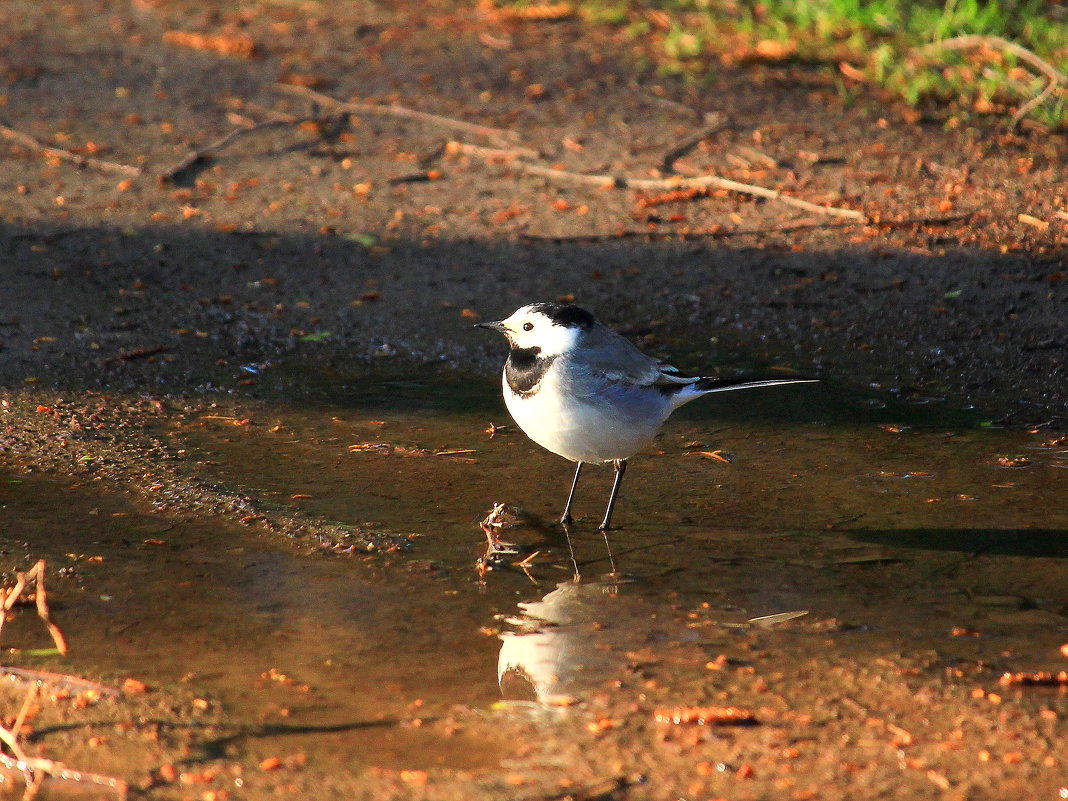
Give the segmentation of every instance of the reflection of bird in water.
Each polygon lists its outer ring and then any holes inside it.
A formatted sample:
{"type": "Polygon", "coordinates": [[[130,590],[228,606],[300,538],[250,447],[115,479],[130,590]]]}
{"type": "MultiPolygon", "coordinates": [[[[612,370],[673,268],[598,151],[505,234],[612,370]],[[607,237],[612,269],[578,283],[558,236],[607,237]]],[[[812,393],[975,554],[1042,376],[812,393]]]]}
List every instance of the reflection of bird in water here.
{"type": "Polygon", "coordinates": [[[605,619],[607,607],[616,596],[617,584],[567,582],[560,584],[540,600],[519,603],[520,615],[506,619],[516,630],[502,633],[497,672],[502,693],[508,698],[534,699],[545,705],[562,705],[576,699],[583,691],[603,679],[603,668],[607,667],[609,654],[596,648],[590,636],[592,625],[605,619]]]}

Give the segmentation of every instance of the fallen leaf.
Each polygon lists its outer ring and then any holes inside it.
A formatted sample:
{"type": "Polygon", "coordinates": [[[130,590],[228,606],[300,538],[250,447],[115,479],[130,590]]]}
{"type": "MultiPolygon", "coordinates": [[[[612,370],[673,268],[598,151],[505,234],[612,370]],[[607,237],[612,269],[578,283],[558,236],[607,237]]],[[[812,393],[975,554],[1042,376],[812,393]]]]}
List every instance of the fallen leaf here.
{"type": "Polygon", "coordinates": [[[166,43],[187,48],[211,52],[221,55],[248,59],[258,55],[258,49],[253,39],[246,34],[206,34],[176,30],[170,30],[163,33],[162,38],[166,43]]]}
{"type": "Polygon", "coordinates": [[[1049,228],[1050,224],[1049,222],[1025,213],[1020,213],[1017,217],[1018,221],[1043,231],[1049,228]]]}

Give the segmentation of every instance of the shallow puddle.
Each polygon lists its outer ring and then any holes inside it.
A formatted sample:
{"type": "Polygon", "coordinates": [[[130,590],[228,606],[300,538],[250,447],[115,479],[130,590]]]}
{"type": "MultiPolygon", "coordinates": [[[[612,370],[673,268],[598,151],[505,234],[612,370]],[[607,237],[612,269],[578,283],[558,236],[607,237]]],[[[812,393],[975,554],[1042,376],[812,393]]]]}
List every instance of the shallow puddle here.
{"type": "MultiPolygon", "coordinates": [[[[335,543],[282,540],[254,523],[172,519],[135,506],[100,487],[7,472],[2,478],[8,564],[30,554],[67,573],[58,580],[56,616],[69,634],[73,655],[46,661],[48,669],[169,686],[187,683],[219,706],[233,732],[197,758],[238,756],[255,760],[300,751],[309,769],[333,775],[379,769],[477,771],[509,764],[518,743],[494,738],[493,729],[448,724],[456,709],[492,710],[501,698],[534,700],[558,711],[642,679],[645,664],[661,666],[647,694],[678,704],[745,702],[735,682],[711,690],[708,678],[770,660],[803,691],[805,676],[845,664],[870,665],[883,658],[918,659],[931,677],[954,670],[992,690],[1001,671],[1064,670],[1060,646],[1068,641],[1068,447],[1046,432],[1005,431],[931,406],[885,406],[818,386],[767,390],[686,409],[668,424],[655,449],[632,460],[610,538],[612,557],[596,528],[609,489],[610,470],[588,470],[578,495],[572,544],[583,580],[576,582],[566,539],[555,521],[568,487],[571,466],[535,447],[511,425],[491,387],[381,381],[290,404],[263,401],[203,406],[170,416],[162,433],[185,457],[189,473],[294,514],[406,535],[406,544],[385,552],[339,553],[335,543]],[[476,568],[486,544],[477,522],[499,501],[517,511],[516,524],[501,532],[520,552],[486,573],[476,568]]],[[[1039,688],[1016,699],[1024,714],[1065,715],[1065,694],[1039,688]]],[[[40,638],[27,614],[4,630],[5,643],[40,638]]],[[[42,664],[16,654],[16,664],[42,664]]]]}

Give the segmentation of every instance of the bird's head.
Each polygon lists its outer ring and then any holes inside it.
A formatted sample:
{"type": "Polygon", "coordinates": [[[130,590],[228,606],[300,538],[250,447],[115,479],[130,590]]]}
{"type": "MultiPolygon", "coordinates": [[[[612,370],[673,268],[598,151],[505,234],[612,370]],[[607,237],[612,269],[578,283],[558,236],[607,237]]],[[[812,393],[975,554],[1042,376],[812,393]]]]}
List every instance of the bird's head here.
{"type": "Polygon", "coordinates": [[[550,302],[528,304],[520,308],[504,320],[480,323],[475,326],[498,331],[505,336],[513,350],[532,350],[541,356],[550,357],[567,352],[576,346],[585,332],[597,324],[592,314],[576,306],[550,302]]]}

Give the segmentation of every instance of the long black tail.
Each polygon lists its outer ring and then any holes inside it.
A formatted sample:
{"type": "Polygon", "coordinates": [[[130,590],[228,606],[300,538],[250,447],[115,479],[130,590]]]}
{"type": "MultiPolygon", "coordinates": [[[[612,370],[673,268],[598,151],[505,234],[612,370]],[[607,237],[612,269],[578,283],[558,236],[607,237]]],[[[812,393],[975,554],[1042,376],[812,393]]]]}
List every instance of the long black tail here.
{"type": "Polygon", "coordinates": [[[817,382],[819,379],[801,378],[784,378],[753,380],[742,378],[731,378],[703,377],[689,387],[701,393],[707,393],[781,385],[799,383],[808,383],[817,382]]]}

